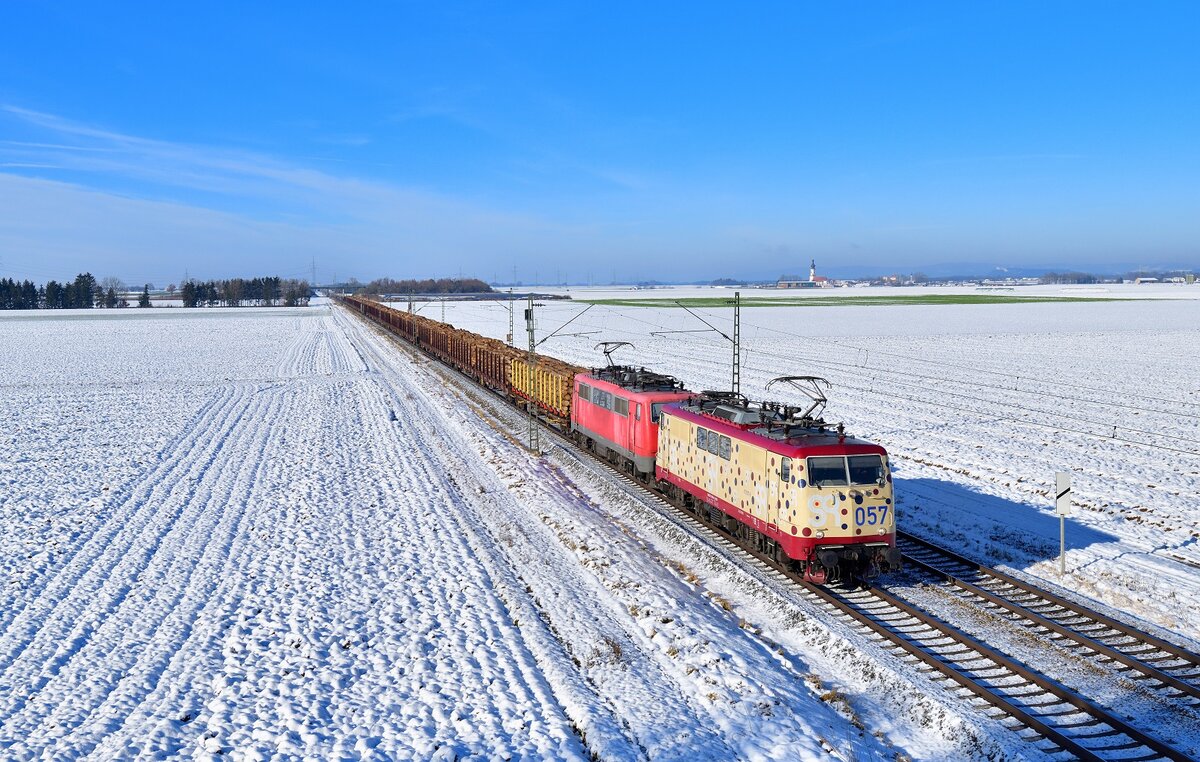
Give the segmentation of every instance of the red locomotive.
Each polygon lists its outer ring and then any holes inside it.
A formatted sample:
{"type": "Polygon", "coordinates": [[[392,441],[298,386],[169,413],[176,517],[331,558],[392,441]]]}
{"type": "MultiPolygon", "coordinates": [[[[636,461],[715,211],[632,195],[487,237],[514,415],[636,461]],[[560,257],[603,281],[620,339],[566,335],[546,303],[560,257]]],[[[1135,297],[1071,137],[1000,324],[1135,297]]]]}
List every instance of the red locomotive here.
{"type": "Polygon", "coordinates": [[[654,474],[661,410],[667,404],[685,399],[691,395],[676,378],[637,367],[611,365],[575,375],[570,424],[572,436],[590,450],[614,462],[621,462],[644,481],[654,474]]]}

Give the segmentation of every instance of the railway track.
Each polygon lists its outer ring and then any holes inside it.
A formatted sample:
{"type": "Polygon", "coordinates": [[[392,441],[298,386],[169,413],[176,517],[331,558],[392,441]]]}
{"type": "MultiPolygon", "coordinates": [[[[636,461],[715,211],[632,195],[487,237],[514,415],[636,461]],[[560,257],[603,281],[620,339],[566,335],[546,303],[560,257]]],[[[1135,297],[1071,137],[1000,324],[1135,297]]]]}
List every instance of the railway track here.
{"type": "Polygon", "coordinates": [[[1194,705],[1200,705],[1200,655],[1000,571],[986,566],[922,538],[898,530],[897,539],[907,564],[948,584],[965,598],[981,601],[983,605],[1055,642],[1103,663],[1109,663],[1130,678],[1147,682],[1171,697],[1185,697],[1194,705]]]}
{"type": "MultiPolygon", "coordinates": [[[[579,462],[599,463],[618,476],[630,491],[665,507],[688,524],[723,544],[731,545],[796,586],[792,589],[870,632],[885,649],[940,681],[953,683],[962,698],[1045,753],[1094,762],[1168,760],[1186,762],[1192,758],[1040,672],[992,648],[932,614],[875,586],[854,590],[816,586],[708,520],[708,511],[693,511],[650,488],[614,464],[581,449],[565,433],[537,418],[543,429],[560,442],[579,462]]],[[[1190,652],[1091,611],[1092,621],[1128,638],[1141,638],[1143,643],[1158,643],[1186,654],[1190,652]]],[[[1004,583],[1053,603],[1061,599],[1063,610],[1089,611],[997,571],[1004,583]]],[[[1157,669],[1135,647],[1132,654],[1106,642],[1116,636],[1093,633],[1097,639],[1081,647],[1104,646],[1149,669],[1157,669]]],[[[942,551],[943,565],[952,559],[960,565],[984,567],[910,535],[903,535],[910,549],[921,544],[942,551]]],[[[1027,608],[1021,617],[1038,616],[1055,626],[1036,624],[1067,638],[1055,628],[1062,628],[1086,640],[1087,633],[1073,631],[1074,623],[1064,624],[1027,608]]],[[[407,337],[386,330],[454,376],[477,387],[473,380],[407,341],[407,337]]],[[[1145,677],[1174,688],[1173,682],[1190,685],[1187,669],[1184,678],[1161,672],[1168,680],[1138,670],[1145,677]]],[[[500,393],[483,388],[524,416],[527,409],[500,393]]],[[[925,562],[914,555],[911,560],[941,577],[927,551],[925,562]]],[[[989,596],[1008,599],[975,586],[988,595],[974,595],[999,607],[989,596]]]]}
{"type": "Polygon", "coordinates": [[[959,695],[996,718],[1006,715],[1001,723],[1051,755],[1060,752],[1082,760],[1189,760],[1186,755],[1034,669],[990,647],[944,621],[876,586],[850,592],[807,585],[811,592],[888,643],[884,646],[901,658],[907,658],[924,671],[938,673],[935,677],[960,685],[959,695]]]}
{"type": "MultiPolygon", "coordinates": [[[[724,545],[732,545],[769,570],[793,583],[809,600],[816,601],[871,633],[892,655],[910,662],[939,681],[957,684],[960,696],[1048,754],[1097,762],[1119,760],[1191,760],[1188,756],[1047,676],[990,647],[926,611],[877,587],[849,590],[814,585],[707,520],[707,512],[694,512],[646,487],[609,462],[592,458],[615,472],[628,487],[665,506],[688,523],[724,545]]],[[[569,438],[551,429],[556,438],[569,442],[569,438]]],[[[578,457],[578,447],[570,451],[578,457]]]]}

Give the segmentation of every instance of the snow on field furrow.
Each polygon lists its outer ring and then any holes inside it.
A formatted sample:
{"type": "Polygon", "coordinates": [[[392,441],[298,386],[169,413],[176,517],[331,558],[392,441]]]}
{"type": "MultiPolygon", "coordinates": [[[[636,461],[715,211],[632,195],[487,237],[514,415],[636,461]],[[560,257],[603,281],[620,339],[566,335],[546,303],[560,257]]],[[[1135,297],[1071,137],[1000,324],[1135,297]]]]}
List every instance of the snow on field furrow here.
{"type": "Polygon", "coordinates": [[[13,607],[0,606],[0,630],[94,530],[99,517],[127,495],[131,485],[143,476],[164,450],[171,448],[200,402],[184,389],[75,389],[3,389],[6,425],[0,433],[0,568],[0,579],[5,579],[3,596],[16,602],[13,607]],[[91,452],[104,452],[106,467],[80,471],[80,458],[91,452]],[[159,406],[154,416],[120,415],[113,412],[145,410],[150,401],[159,406]]]}
{"type": "MultiPolygon", "coordinates": [[[[142,504],[147,521],[132,520],[102,551],[102,555],[82,571],[75,586],[41,622],[40,630],[8,664],[6,672],[22,672],[34,679],[32,685],[15,689],[14,695],[27,691],[47,692],[47,702],[59,701],[58,710],[94,691],[109,689],[103,671],[116,675],[130,668],[128,662],[109,669],[104,663],[109,657],[118,662],[136,654],[154,635],[161,616],[176,608],[200,549],[193,546],[211,539],[212,528],[223,519],[225,502],[233,485],[226,478],[223,451],[251,449],[268,431],[253,424],[255,417],[270,410],[265,395],[242,394],[214,432],[214,448],[198,463],[193,461],[188,473],[177,479],[173,473],[160,497],[151,497],[142,504]],[[130,638],[129,650],[110,653],[113,638],[130,638]],[[56,692],[59,686],[73,686],[65,699],[56,692]],[[145,622],[136,621],[143,612],[150,618],[145,622]],[[80,674],[88,674],[88,680],[78,680],[80,674]]],[[[30,706],[15,695],[16,702],[4,704],[5,727],[18,727],[19,717],[30,712],[30,706]]]]}
{"type": "Polygon", "coordinates": [[[172,385],[201,385],[219,372],[219,379],[234,381],[270,377],[288,327],[328,311],[326,307],[306,308],[276,308],[145,310],[51,310],[0,316],[0,366],[7,374],[0,382],[7,386],[29,385],[61,389],[81,386],[145,384],[156,385],[167,377],[172,385]],[[198,332],[220,340],[198,341],[198,332]],[[39,347],[54,347],[54,351],[34,351],[39,347]],[[171,351],[186,345],[188,352],[171,351]]]}
{"type": "MultiPolygon", "coordinates": [[[[542,611],[590,683],[611,706],[631,708],[621,712],[621,720],[649,756],[655,759],[720,759],[734,754],[723,738],[712,733],[700,713],[707,715],[694,699],[694,686],[680,685],[676,671],[666,671],[656,657],[659,649],[647,645],[644,632],[630,616],[625,603],[586,569],[589,562],[574,555],[580,544],[549,516],[563,510],[539,491],[518,491],[519,501],[508,495],[495,479],[474,473],[475,488],[496,496],[486,508],[476,508],[478,514],[492,514],[484,520],[496,540],[503,543],[542,611]]],[[[507,467],[506,462],[499,465],[499,475],[508,487],[542,479],[546,475],[528,465],[518,471],[507,467]]],[[[511,459],[517,452],[493,453],[488,457],[511,459]]]]}
{"type": "Polygon", "coordinates": [[[176,688],[140,710],[148,723],[159,717],[152,734],[139,733],[139,721],[130,720],[128,734],[111,737],[103,748],[170,755],[187,746],[253,758],[275,754],[349,758],[410,756],[416,753],[403,739],[396,740],[393,708],[415,699],[396,695],[389,644],[405,642],[413,633],[390,625],[387,586],[403,590],[378,569],[378,560],[406,538],[382,510],[384,493],[375,486],[369,496],[358,487],[381,484],[378,459],[368,448],[349,446],[332,432],[356,431],[368,442],[376,441],[367,423],[381,417],[379,406],[363,402],[374,391],[353,383],[299,386],[296,412],[317,408],[335,411],[337,426],[330,430],[310,415],[290,415],[277,448],[287,459],[266,452],[252,502],[261,508],[242,540],[254,538],[233,567],[239,572],[222,578],[207,616],[207,637],[179,678],[169,677],[176,688]],[[337,465],[335,480],[291,465],[296,461],[337,465]]]}
{"type": "Polygon", "coordinates": [[[125,718],[138,707],[188,640],[197,614],[208,602],[221,571],[225,571],[230,548],[240,535],[248,516],[243,507],[260,470],[261,456],[278,434],[269,423],[279,419],[281,403],[278,393],[258,393],[223,443],[223,450],[247,454],[248,458],[221,460],[205,471],[170,526],[151,549],[127,552],[124,564],[113,569],[106,585],[77,616],[91,623],[83,632],[73,633],[66,654],[56,653],[54,666],[43,666],[40,672],[48,678],[40,684],[33,700],[4,723],[6,731],[21,739],[12,749],[18,754],[36,751],[43,741],[38,730],[51,727],[50,738],[70,736],[57,749],[73,756],[86,754],[121,726],[125,718]]]}
{"type": "Polygon", "coordinates": [[[327,328],[326,335],[330,343],[330,349],[333,359],[332,371],[339,374],[356,373],[363,373],[366,369],[366,365],[358,349],[344,329],[342,323],[335,319],[335,313],[331,313],[323,319],[327,328]]]}
{"type": "MultiPolygon", "coordinates": [[[[1175,410],[1151,408],[1140,410],[1122,405],[1120,395],[1113,395],[1107,400],[1074,398],[1048,386],[1030,382],[1018,383],[1020,389],[982,386],[975,382],[952,379],[911,377],[891,370],[872,367],[839,367],[832,370],[848,380],[870,378],[872,387],[880,391],[929,400],[939,404],[972,409],[983,408],[1008,417],[1025,418],[1051,424],[1090,431],[1102,436],[1117,435],[1174,447],[1180,444],[1174,440],[1194,438],[1200,427],[1200,418],[1181,407],[1175,410]]],[[[1139,403],[1129,400],[1130,405],[1139,403]]]]}
{"type": "MultiPolygon", "coordinates": [[[[1164,389],[1154,394],[1154,380],[1180,379],[1193,367],[1179,348],[1187,345],[1194,335],[1190,331],[1162,329],[1141,334],[1137,343],[1136,374],[1121,371],[1129,361],[1127,336],[1113,332],[1030,333],[954,336],[957,358],[950,359],[951,369],[990,383],[1008,382],[1019,376],[1021,384],[1037,384],[1044,377],[1046,388],[1058,393],[1076,391],[1086,397],[1103,394],[1100,390],[1127,393],[1135,399],[1148,394],[1165,400],[1144,400],[1145,405],[1167,405],[1166,400],[1187,401],[1191,388],[1164,389]],[[1056,367],[1070,368],[1069,373],[1055,373],[1056,367]]],[[[928,356],[928,347],[919,339],[889,341],[889,350],[910,357],[928,356]]],[[[921,363],[931,372],[944,373],[948,366],[937,364],[937,357],[933,363],[921,363]]]]}
{"type": "MultiPolygon", "coordinates": [[[[380,660],[375,666],[388,670],[359,698],[376,725],[407,726],[400,736],[384,728],[387,738],[367,737],[343,751],[360,753],[373,748],[385,756],[428,756],[439,747],[470,755],[503,748],[522,755],[569,758],[582,756],[575,740],[527,654],[523,654],[509,615],[494,597],[477,595],[493,586],[462,543],[445,543],[456,538],[442,515],[454,511],[446,499],[444,468],[423,458],[414,440],[400,436],[388,412],[408,418],[407,400],[386,399],[375,386],[359,388],[359,413],[354,421],[334,429],[352,433],[352,441],[339,443],[338,451],[356,455],[343,472],[353,478],[348,504],[373,507],[368,516],[343,517],[345,504],[325,506],[313,501],[311,511],[324,515],[333,536],[345,538],[341,558],[298,558],[284,587],[295,592],[288,618],[293,623],[305,619],[305,609],[320,610],[320,601],[353,592],[327,588],[329,580],[350,578],[356,585],[371,584],[373,558],[356,528],[367,522],[387,532],[386,549],[405,548],[404,556],[391,565],[396,578],[371,596],[383,609],[370,608],[364,631],[383,630],[367,647],[408,642],[410,664],[397,667],[380,660]],[[325,573],[313,576],[312,565],[326,566],[325,573]],[[381,701],[385,712],[372,711],[381,701]]],[[[299,548],[328,546],[330,535],[317,535],[299,548]]],[[[257,706],[252,717],[280,716],[272,707],[257,706]]],[[[315,697],[337,693],[339,685],[316,686],[315,697]]],[[[336,706],[322,724],[340,725],[336,706]]],[[[221,727],[216,717],[205,720],[208,727],[221,727]]],[[[359,646],[348,642],[337,646],[349,651],[359,646]]],[[[301,740],[315,733],[301,731],[301,740]]],[[[295,712],[285,705],[283,715],[295,712]]]]}
{"type": "MultiPolygon", "coordinates": [[[[517,499],[513,505],[492,501],[476,506],[481,515],[493,512],[492,524],[500,528],[497,545],[508,549],[560,636],[572,643],[575,658],[601,693],[611,692],[622,671],[653,678],[659,703],[673,714],[670,694],[690,695],[704,720],[687,719],[680,727],[718,727],[727,746],[714,744],[712,738],[671,738],[671,726],[659,727],[655,737],[645,738],[644,716],[626,718],[653,758],[768,758],[829,755],[814,732],[814,714],[837,728],[845,723],[815,701],[801,678],[782,667],[780,658],[738,626],[738,620],[678,577],[678,573],[621,528],[605,511],[620,510],[620,505],[598,509],[559,469],[532,461],[513,444],[482,424],[474,410],[463,407],[458,396],[436,384],[425,392],[443,397],[442,407],[470,443],[470,451],[483,452],[494,474],[479,474],[478,490],[492,490],[497,477],[517,499]],[[581,603],[587,612],[606,609],[605,619],[621,626],[624,632],[589,631],[587,618],[574,612],[581,603]],[[740,642],[732,657],[724,647],[731,640],[740,642]],[[768,684],[759,682],[762,673],[777,674],[768,684]],[[649,657],[653,672],[642,675],[649,657]],[[664,686],[673,683],[679,687],[666,692],[664,686]]],[[[628,677],[618,684],[627,704],[659,725],[654,706],[645,706],[628,692],[628,677]]],[[[868,745],[855,748],[867,757],[881,752],[868,745]]],[[[828,726],[822,732],[837,735],[828,726]]]]}
{"type": "Polygon", "coordinates": [[[506,610],[493,595],[477,600],[473,593],[494,588],[490,572],[467,543],[453,518],[462,509],[441,461],[413,450],[412,443],[425,442],[437,432],[421,434],[404,423],[419,417],[421,403],[391,393],[379,403],[373,423],[388,422],[387,410],[394,409],[398,420],[390,425],[391,437],[381,434],[370,438],[388,445],[378,477],[382,496],[411,493],[418,484],[425,487],[410,500],[389,507],[403,530],[403,537],[427,538],[403,566],[416,597],[405,617],[418,620],[417,629],[433,643],[414,643],[411,654],[415,661],[410,674],[420,684],[423,701],[401,708],[408,713],[419,713],[410,719],[448,743],[454,739],[443,725],[459,697],[460,683],[478,671],[478,643],[486,642],[507,643],[510,651],[489,660],[492,677],[486,681],[491,700],[500,705],[482,713],[476,724],[494,736],[489,742],[523,753],[549,754],[556,747],[544,745],[556,737],[563,747],[556,752],[570,754],[573,737],[530,655],[520,647],[520,637],[506,610]],[[506,716],[505,703],[515,707],[540,707],[539,711],[506,716]],[[445,697],[427,696],[430,681],[446,693],[445,697]]]}
{"type": "Polygon", "coordinates": [[[307,330],[297,327],[295,336],[275,366],[274,376],[288,378],[318,375],[323,376],[343,375],[363,372],[364,366],[348,343],[345,334],[336,327],[331,314],[326,311],[318,318],[310,317],[308,321],[319,320],[320,330],[307,330]]]}
{"type": "MultiPolygon", "coordinates": [[[[398,413],[401,420],[411,417],[405,410],[407,398],[374,405],[372,414],[346,428],[371,448],[358,447],[369,460],[347,470],[375,490],[372,501],[382,507],[391,496],[415,492],[413,500],[387,506],[398,542],[412,546],[411,553],[398,568],[406,571],[402,584],[415,590],[416,599],[400,595],[403,631],[383,641],[415,639],[412,654],[415,664],[409,668],[412,695],[396,695],[391,706],[411,728],[413,748],[393,748],[388,754],[427,756],[437,746],[465,746],[469,754],[497,747],[538,756],[579,756],[571,747],[574,736],[557,716],[536,669],[519,653],[485,652],[479,639],[497,644],[513,640],[514,633],[507,614],[492,597],[476,603],[472,592],[492,587],[468,559],[473,555],[463,546],[445,548],[445,540],[427,541],[418,538],[453,538],[457,536],[440,515],[453,506],[444,505],[444,470],[414,455],[413,440],[398,435],[388,413],[398,413]],[[488,664],[487,692],[498,705],[478,705],[456,720],[460,705],[472,705],[459,691],[474,684],[480,658],[488,664]],[[453,570],[457,581],[448,595],[443,575],[453,570]],[[431,503],[422,485],[432,486],[438,501],[431,503]],[[541,711],[520,710],[537,703],[540,695],[541,711]],[[428,577],[415,576],[416,570],[433,570],[428,577]],[[459,641],[464,639],[476,641],[468,650],[459,641]],[[422,634],[433,644],[419,642],[422,634]]],[[[306,591],[311,583],[303,581],[287,588],[306,591]]],[[[395,695],[394,678],[383,687],[395,695]]]]}
{"type": "Polygon", "coordinates": [[[74,612],[97,594],[98,589],[112,579],[113,569],[125,562],[135,548],[143,547],[168,526],[176,512],[185,509],[189,490],[219,454],[224,437],[247,406],[251,390],[241,385],[220,387],[175,442],[161,454],[159,461],[143,478],[124,487],[126,494],[113,496],[113,507],[97,520],[97,530],[50,576],[37,580],[26,593],[27,604],[4,606],[3,615],[10,616],[0,634],[0,690],[0,720],[21,700],[10,673],[17,669],[18,660],[34,658],[25,651],[36,643],[42,651],[56,648],[75,626],[74,612]]]}
{"type": "MultiPolygon", "coordinates": [[[[220,671],[220,656],[227,643],[234,612],[247,601],[249,587],[268,575],[267,555],[256,550],[268,527],[275,526],[277,518],[272,512],[287,498],[280,484],[291,486],[292,468],[287,464],[300,453],[292,449],[289,424],[309,420],[302,412],[310,408],[296,394],[271,390],[286,407],[273,411],[270,437],[252,461],[253,474],[241,495],[230,495],[225,512],[240,519],[225,548],[209,544],[205,554],[214,556],[208,574],[205,602],[189,610],[190,621],[185,637],[178,638],[174,652],[162,652],[163,666],[146,693],[122,715],[117,714],[108,731],[93,751],[93,756],[104,759],[175,755],[189,746],[202,748],[206,738],[196,738],[200,726],[191,723],[200,713],[206,698],[212,699],[214,678],[220,671]]],[[[320,391],[320,387],[310,386],[300,390],[320,391]]]]}
{"type": "MultiPolygon", "coordinates": [[[[280,378],[286,378],[301,375],[304,359],[313,341],[313,333],[302,329],[299,324],[297,326],[294,335],[275,365],[273,375],[280,378]]],[[[295,321],[298,324],[302,321],[295,321]]]]}
{"type": "MultiPolygon", "coordinates": [[[[491,756],[499,750],[520,757],[579,759],[587,757],[543,673],[560,667],[538,661],[525,644],[542,623],[522,602],[516,580],[498,579],[447,517],[462,509],[446,477],[447,465],[401,432],[393,416],[416,417],[420,398],[398,400],[368,376],[356,381],[301,378],[259,390],[271,407],[255,407],[228,437],[208,427],[198,431],[222,440],[220,456],[198,472],[176,474],[196,508],[143,527],[159,552],[133,546],[134,556],[149,559],[123,601],[112,604],[109,586],[99,586],[88,620],[92,632],[58,674],[42,679],[29,648],[17,666],[32,683],[42,683],[41,699],[21,705],[0,734],[5,749],[16,756],[78,755],[90,749],[98,758],[226,753],[239,756],[423,758],[441,752],[461,756],[491,756]],[[48,695],[74,678],[81,695],[58,701],[48,695]],[[198,519],[215,514],[198,506],[220,504],[218,524],[198,519]],[[187,484],[216,479],[216,489],[187,484]],[[98,653],[106,637],[112,653],[98,653]]],[[[592,720],[591,748],[637,756],[613,729],[592,720]]],[[[129,580],[131,565],[118,563],[106,568],[91,565],[97,576],[129,580]]],[[[348,342],[333,341],[329,367],[356,362],[336,353],[355,350],[348,342]]],[[[47,632],[62,628],[68,601],[50,607],[47,632]]]]}

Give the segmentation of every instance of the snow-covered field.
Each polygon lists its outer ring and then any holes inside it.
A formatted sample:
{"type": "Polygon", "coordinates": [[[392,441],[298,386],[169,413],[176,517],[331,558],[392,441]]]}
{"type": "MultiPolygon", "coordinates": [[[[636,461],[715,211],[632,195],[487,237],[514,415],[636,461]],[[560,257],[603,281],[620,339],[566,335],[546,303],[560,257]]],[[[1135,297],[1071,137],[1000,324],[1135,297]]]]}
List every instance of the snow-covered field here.
{"type": "MultiPolygon", "coordinates": [[[[523,419],[334,307],[302,309],[172,310],[21,314],[0,316],[0,584],[0,756],[20,759],[169,757],[294,758],[769,759],[1022,758],[1032,749],[942,689],[695,533],[603,470],[558,447],[536,459],[519,446],[523,419]]],[[[1056,529],[1044,494],[1057,468],[1075,471],[1079,514],[1072,518],[1070,587],[1179,633],[1195,632],[1197,614],[1179,602],[1198,599],[1197,488],[1200,458],[1043,427],[1075,415],[1071,428],[1131,425],[1121,437],[1168,437],[1178,450],[1196,450],[1198,301],[967,307],[856,307],[744,310],[745,390],[757,394],[774,374],[816,372],[834,381],[830,414],[889,446],[899,459],[905,524],[1056,583],[1056,529]]],[[[650,330],[703,328],[680,310],[595,307],[566,330],[601,334],[548,340],[542,349],[578,362],[597,363],[600,338],[634,341],[627,358],[672,371],[695,386],[723,387],[728,350],[710,334],[649,335],[650,330]]],[[[447,320],[498,337],[508,330],[508,312],[496,305],[449,304],[447,320]]],[[[539,310],[540,336],[570,319],[580,306],[551,303],[539,310]]],[[[725,329],[728,315],[705,309],[706,318],[725,329]]]]}
{"type": "Polygon", "coordinates": [[[557,454],[536,461],[512,440],[521,423],[448,385],[442,375],[336,309],[320,306],[303,310],[172,310],[5,315],[0,321],[4,429],[0,441],[0,756],[17,759],[86,757],[381,758],[727,759],[940,757],[995,746],[977,720],[961,719],[851,647],[790,607],[757,602],[731,566],[674,529],[648,546],[638,528],[663,524],[646,506],[615,490],[608,475],[557,454]]]}

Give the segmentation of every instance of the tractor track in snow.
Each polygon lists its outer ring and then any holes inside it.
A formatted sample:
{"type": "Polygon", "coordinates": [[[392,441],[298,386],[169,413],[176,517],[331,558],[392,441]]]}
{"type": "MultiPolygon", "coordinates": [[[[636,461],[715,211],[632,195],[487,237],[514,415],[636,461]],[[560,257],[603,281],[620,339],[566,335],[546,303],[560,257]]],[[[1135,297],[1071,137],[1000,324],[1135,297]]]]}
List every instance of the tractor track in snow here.
{"type": "Polygon", "coordinates": [[[44,619],[35,636],[9,662],[4,678],[13,687],[0,715],[4,735],[18,739],[13,751],[21,751],[21,739],[38,726],[47,724],[73,734],[72,754],[86,755],[99,739],[115,730],[105,718],[110,704],[124,704],[125,710],[141,701],[189,631],[196,611],[206,602],[214,577],[203,567],[225,557],[223,551],[237,534],[239,513],[223,510],[236,494],[244,496],[253,480],[257,461],[242,461],[233,474],[213,473],[214,462],[225,446],[261,453],[270,435],[270,427],[239,427],[244,419],[270,420],[278,397],[242,388],[207,426],[196,428],[206,444],[196,456],[167,460],[177,467],[167,469],[127,520],[111,520],[105,525],[123,529],[102,545],[91,563],[74,565],[75,574],[62,580],[73,587],[44,619]],[[33,685],[9,680],[9,670],[38,675],[33,685]],[[37,700],[26,703],[24,693],[37,693],[37,700]],[[89,722],[94,712],[103,715],[96,723],[89,722]]]}

